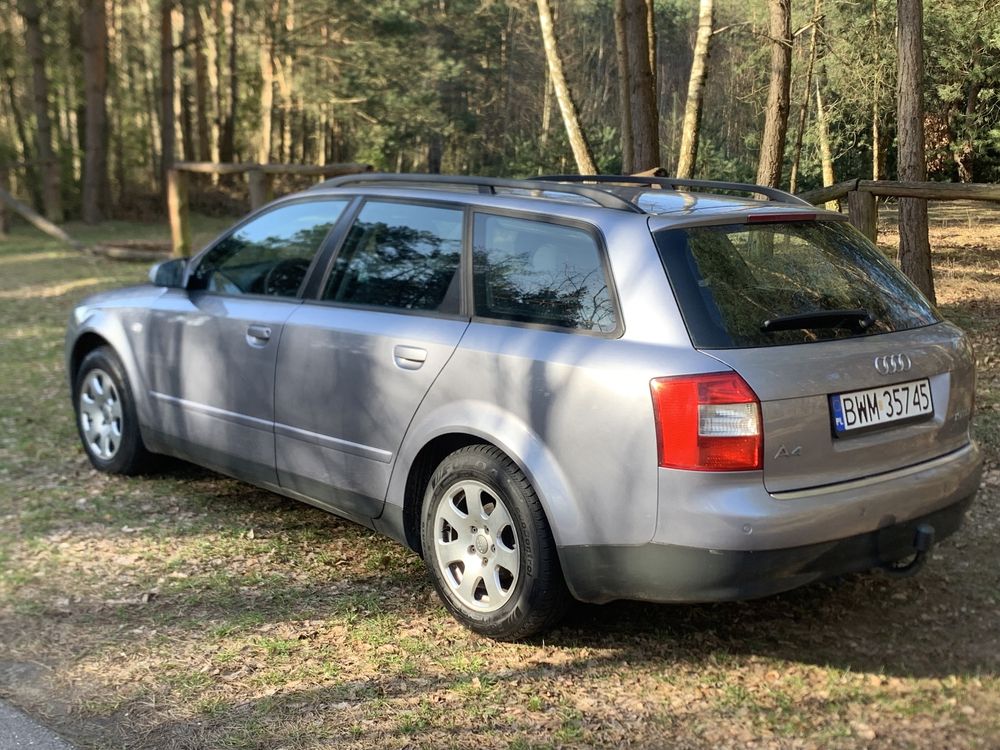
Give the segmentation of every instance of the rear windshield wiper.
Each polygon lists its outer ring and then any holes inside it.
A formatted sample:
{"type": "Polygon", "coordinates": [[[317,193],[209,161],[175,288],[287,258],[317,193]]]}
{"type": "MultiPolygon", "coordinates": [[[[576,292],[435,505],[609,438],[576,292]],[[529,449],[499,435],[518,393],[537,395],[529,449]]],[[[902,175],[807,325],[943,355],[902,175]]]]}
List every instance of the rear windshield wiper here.
{"type": "Polygon", "coordinates": [[[761,330],[766,333],[780,331],[825,328],[847,328],[857,333],[863,332],[869,328],[875,323],[876,319],[871,313],[863,309],[842,309],[840,310],[826,310],[795,314],[768,319],[761,324],[761,330]]]}

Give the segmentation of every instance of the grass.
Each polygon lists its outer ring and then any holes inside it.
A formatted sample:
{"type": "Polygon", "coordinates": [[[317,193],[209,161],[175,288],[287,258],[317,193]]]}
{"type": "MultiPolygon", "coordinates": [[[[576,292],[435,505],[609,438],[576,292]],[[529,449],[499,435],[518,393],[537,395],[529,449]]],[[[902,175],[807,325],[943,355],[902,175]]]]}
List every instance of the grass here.
{"type": "MultiPolygon", "coordinates": [[[[84,747],[316,748],[677,746],[682,747],[987,747],[1000,745],[1000,586],[996,547],[1000,513],[1000,218],[953,212],[931,226],[942,313],[970,330],[979,360],[976,429],[987,459],[984,487],[964,531],[935,550],[933,563],[918,577],[899,581],[868,573],[750,603],[675,607],[626,603],[576,608],[561,628],[532,644],[498,644],[475,637],[455,624],[435,599],[419,560],[382,537],[333,516],[196,468],[178,465],[158,476],[129,479],[93,473],[76,442],[62,363],[62,335],[71,304],[92,291],[142,281],[146,266],[77,255],[25,228],[0,243],[0,387],[0,693],[84,747]]],[[[165,227],[115,223],[96,228],[69,227],[85,241],[122,237],[163,240],[165,227]]],[[[221,229],[219,221],[197,220],[194,231],[204,239],[221,229]]]]}

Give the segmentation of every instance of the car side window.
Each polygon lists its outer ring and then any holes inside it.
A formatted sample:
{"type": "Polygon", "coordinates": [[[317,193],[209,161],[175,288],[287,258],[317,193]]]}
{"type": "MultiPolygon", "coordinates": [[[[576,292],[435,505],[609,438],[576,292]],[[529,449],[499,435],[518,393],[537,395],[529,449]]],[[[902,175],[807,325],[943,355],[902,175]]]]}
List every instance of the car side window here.
{"type": "Polygon", "coordinates": [[[348,204],[348,200],[317,200],[289,204],[275,208],[242,225],[205,254],[189,277],[188,288],[231,294],[252,294],[282,297],[295,297],[321,244],[348,204]]]}
{"type": "Polygon", "coordinates": [[[445,207],[376,201],[369,201],[364,205],[338,253],[323,295],[325,300],[384,308],[457,314],[460,309],[460,277],[458,273],[462,244],[463,210],[445,207]]]}
{"type": "Polygon", "coordinates": [[[486,214],[476,214],[474,228],[473,263],[475,314],[481,317],[604,333],[616,331],[618,317],[597,242],[591,233],[579,228],[540,221],[486,214]]]}

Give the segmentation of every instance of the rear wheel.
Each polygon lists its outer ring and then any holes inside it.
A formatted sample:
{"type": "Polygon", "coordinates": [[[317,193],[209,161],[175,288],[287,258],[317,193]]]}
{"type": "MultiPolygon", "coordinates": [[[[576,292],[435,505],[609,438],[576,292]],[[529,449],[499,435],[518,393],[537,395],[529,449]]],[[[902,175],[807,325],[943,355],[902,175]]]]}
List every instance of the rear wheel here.
{"type": "Polygon", "coordinates": [[[450,612],[465,626],[482,635],[503,640],[523,639],[552,627],[563,614],[570,600],[561,572],[553,538],[537,495],[518,466],[494,446],[472,445],[450,454],[431,476],[424,498],[422,521],[422,551],[436,589],[450,612]]]}
{"type": "Polygon", "coordinates": [[[76,373],[74,395],[78,432],[88,457],[95,468],[108,473],[135,474],[152,468],[153,456],[142,443],[134,400],[123,368],[118,358],[109,347],[99,347],[86,355],[76,373]]]}

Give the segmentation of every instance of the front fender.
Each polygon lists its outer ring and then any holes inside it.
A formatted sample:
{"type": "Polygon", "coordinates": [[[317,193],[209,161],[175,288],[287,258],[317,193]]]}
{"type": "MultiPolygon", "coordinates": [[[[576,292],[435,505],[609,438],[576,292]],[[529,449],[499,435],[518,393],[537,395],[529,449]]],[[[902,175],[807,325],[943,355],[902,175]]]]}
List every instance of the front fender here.
{"type": "MultiPolygon", "coordinates": [[[[135,310],[108,309],[81,304],[72,313],[67,332],[65,350],[65,365],[71,393],[75,374],[72,369],[82,358],[78,353],[77,347],[81,342],[90,341],[97,345],[98,337],[114,350],[125,370],[136,406],[140,425],[149,424],[152,420],[147,394],[149,385],[135,356],[133,344],[134,336],[141,333],[146,323],[135,310]]],[[[88,346],[87,351],[96,347],[88,346]]]]}

